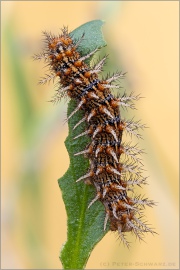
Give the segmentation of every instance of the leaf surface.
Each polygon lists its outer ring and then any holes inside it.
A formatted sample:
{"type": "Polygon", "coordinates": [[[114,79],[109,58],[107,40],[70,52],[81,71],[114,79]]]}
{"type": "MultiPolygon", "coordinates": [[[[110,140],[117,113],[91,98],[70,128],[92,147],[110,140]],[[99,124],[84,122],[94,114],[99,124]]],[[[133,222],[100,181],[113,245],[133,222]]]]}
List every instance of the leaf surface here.
{"type": "MultiPolygon", "coordinates": [[[[78,156],[74,156],[74,154],[85,149],[90,140],[87,136],[84,136],[74,140],[73,138],[84,131],[86,128],[86,124],[84,123],[79,126],[74,130],[72,129],[75,125],[84,115],[84,111],[79,111],[68,121],[69,129],[69,134],[65,142],[66,147],[70,158],[70,165],[68,170],[63,177],[58,180],[59,185],[61,190],[66,209],[68,219],[67,222],[67,240],[61,251],[60,256],[64,269],[84,269],[91,252],[96,244],[99,242],[106,233],[108,229],[104,232],[103,227],[105,213],[103,205],[99,201],[95,202],[88,210],[88,205],[95,196],[95,189],[93,186],[87,185],[82,181],[76,183],[76,180],[83,175],[86,174],[89,168],[89,161],[82,155],[78,156]]],[[[73,39],[80,39],[85,32],[85,34],[80,47],[81,55],[85,55],[89,52],[106,45],[101,30],[103,22],[99,20],[95,20],[85,24],[75,30],[71,34],[73,35],[73,39]]],[[[71,100],[68,105],[68,116],[75,109],[77,105],[75,101],[71,100]]]]}

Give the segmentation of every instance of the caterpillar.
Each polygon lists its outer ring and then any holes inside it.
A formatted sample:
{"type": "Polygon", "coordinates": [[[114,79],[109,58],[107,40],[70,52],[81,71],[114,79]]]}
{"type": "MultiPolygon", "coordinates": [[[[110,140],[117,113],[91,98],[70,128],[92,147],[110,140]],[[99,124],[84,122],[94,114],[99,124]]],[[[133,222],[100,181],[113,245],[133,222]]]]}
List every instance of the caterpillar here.
{"type": "Polygon", "coordinates": [[[135,96],[132,92],[129,96],[124,93],[115,97],[112,93],[111,89],[119,88],[118,84],[112,84],[126,75],[121,72],[117,72],[103,79],[99,78],[98,74],[101,73],[107,57],[106,55],[92,67],[88,64],[84,62],[98,52],[98,48],[82,56],[78,49],[84,37],[84,35],[78,40],[74,40],[72,35],[68,32],[68,28],[64,27],[60,35],[56,36],[46,32],[44,32],[46,46],[43,52],[34,56],[35,60],[45,59],[48,63],[51,73],[39,81],[43,84],[57,77],[59,78],[59,88],[51,100],[54,104],[59,101],[64,97],[68,97],[77,101],[77,106],[73,112],[68,116],[67,121],[79,110],[83,110],[85,116],[74,126],[74,130],[85,121],[87,125],[86,131],[73,138],[76,139],[82,136],[89,136],[91,140],[87,147],[74,155],[83,155],[90,160],[90,167],[86,174],[77,179],[76,182],[83,181],[88,182],[93,185],[96,191],[96,197],[90,202],[89,207],[98,200],[104,205],[105,212],[104,227],[105,231],[109,219],[110,230],[117,231],[123,243],[128,246],[130,245],[125,236],[125,232],[132,232],[142,241],[145,232],[155,233],[143,220],[143,216],[142,211],[146,205],[152,207],[155,203],[151,200],[139,195],[133,195],[133,187],[147,184],[147,178],[142,175],[142,162],[139,156],[144,151],[129,143],[124,143],[122,139],[124,132],[128,132],[131,135],[141,138],[139,130],[145,127],[140,121],[126,120],[122,118],[120,111],[121,107],[129,108],[134,108],[134,101],[138,100],[140,96],[135,96]]]}

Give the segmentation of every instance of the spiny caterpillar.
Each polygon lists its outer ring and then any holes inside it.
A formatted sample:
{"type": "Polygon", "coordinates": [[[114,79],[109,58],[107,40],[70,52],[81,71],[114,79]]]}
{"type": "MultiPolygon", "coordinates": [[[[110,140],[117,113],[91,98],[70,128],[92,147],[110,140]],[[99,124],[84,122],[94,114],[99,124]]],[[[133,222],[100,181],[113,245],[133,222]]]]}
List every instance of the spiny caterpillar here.
{"type": "Polygon", "coordinates": [[[46,47],[44,51],[40,54],[35,55],[33,59],[45,59],[48,63],[51,73],[39,82],[43,84],[58,76],[59,80],[59,88],[51,101],[54,103],[60,101],[62,97],[69,97],[77,102],[77,108],[68,116],[67,121],[79,110],[83,110],[84,116],[74,127],[75,130],[81,123],[86,122],[87,126],[86,131],[73,138],[76,139],[82,136],[89,136],[91,141],[85,149],[74,155],[83,155],[89,159],[90,163],[90,167],[87,173],[79,178],[76,182],[83,180],[90,183],[95,187],[96,195],[94,199],[90,202],[89,207],[98,200],[104,205],[105,210],[104,231],[109,220],[111,231],[118,231],[121,241],[129,247],[129,243],[125,237],[125,232],[133,232],[139,239],[143,238],[145,232],[155,233],[142,219],[143,217],[142,211],[145,206],[153,206],[154,202],[139,195],[133,195],[133,188],[147,183],[147,178],[142,176],[142,164],[141,160],[138,156],[143,152],[137,146],[122,142],[122,136],[125,130],[131,135],[141,138],[138,130],[146,127],[138,121],[128,120],[124,120],[121,116],[119,107],[134,108],[133,102],[141,97],[132,94],[114,97],[111,92],[111,88],[120,88],[112,83],[125,76],[120,72],[115,73],[111,76],[100,80],[97,73],[101,72],[106,60],[107,56],[98,61],[92,68],[84,61],[94,55],[98,50],[98,48],[90,52],[83,57],[78,50],[84,35],[78,40],[74,40],[72,35],[65,26],[61,34],[57,36],[44,32],[46,47]]]}

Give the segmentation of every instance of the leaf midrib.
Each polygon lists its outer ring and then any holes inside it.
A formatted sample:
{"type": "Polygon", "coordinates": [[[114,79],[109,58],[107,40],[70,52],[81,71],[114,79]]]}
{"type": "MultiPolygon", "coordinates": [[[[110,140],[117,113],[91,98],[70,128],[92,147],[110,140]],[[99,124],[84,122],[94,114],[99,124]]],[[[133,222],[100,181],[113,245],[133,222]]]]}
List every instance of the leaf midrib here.
{"type": "MultiPolygon", "coordinates": [[[[87,203],[87,194],[88,186],[84,184],[83,193],[83,199],[81,202],[80,215],[79,214],[78,230],[75,243],[74,248],[73,256],[71,260],[71,262],[72,262],[70,266],[74,269],[77,269],[78,267],[78,262],[80,262],[76,259],[79,258],[79,259],[82,257],[78,256],[79,250],[79,245],[83,236],[82,230],[85,218],[85,212],[87,203]]],[[[75,163],[72,158],[71,163],[71,164],[73,179],[77,178],[76,177],[75,172],[75,163]]],[[[70,145],[69,149],[72,154],[73,152],[73,145],[72,147],[70,143],[70,145]]],[[[78,194],[77,187],[76,189],[76,194],[78,194]]]]}

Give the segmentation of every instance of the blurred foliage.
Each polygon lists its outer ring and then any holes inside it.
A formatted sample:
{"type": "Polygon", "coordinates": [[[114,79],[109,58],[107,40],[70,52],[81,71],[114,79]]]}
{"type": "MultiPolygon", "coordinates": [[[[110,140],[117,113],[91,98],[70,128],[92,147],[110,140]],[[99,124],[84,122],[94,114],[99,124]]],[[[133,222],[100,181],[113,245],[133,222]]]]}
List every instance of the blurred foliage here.
{"type": "Polygon", "coordinates": [[[28,253],[31,254],[31,264],[41,268],[43,267],[47,267],[48,261],[42,252],[44,249],[43,244],[46,237],[44,228],[43,203],[43,191],[42,180],[40,176],[41,172],[41,154],[44,149],[44,143],[49,137],[53,135],[53,131],[57,122],[57,117],[61,110],[57,110],[49,117],[45,112],[36,110],[32,98],[29,94],[32,90],[27,79],[28,70],[23,63],[22,49],[16,35],[16,30],[14,27],[13,21],[10,21],[3,30],[3,42],[2,46],[6,49],[6,55],[8,60],[5,67],[8,71],[9,77],[12,79],[8,83],[13,85],[11,94],[10,106],[13,99],[13,110],[15,111],[15,115],[16,133],[19,138],[17,147],[19,152],[17,153],[19,158],[19,153],[22,151],[20,160],[21,172],[18,179],[16,179],[14,190],[18,190],[17,204],[21,213],[18,217],[22,219],[16,222],[21,224],[22,228],[22,237],[28,253]],[[27,215],[22,214],[27,212],[27,215]]]}

